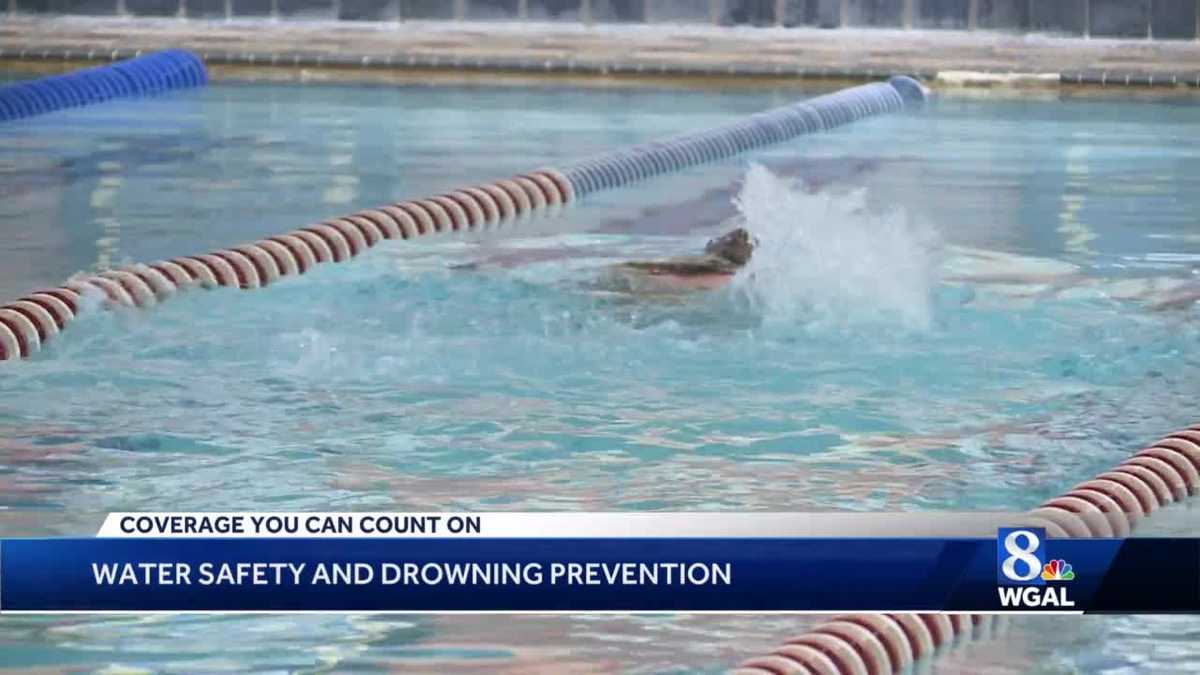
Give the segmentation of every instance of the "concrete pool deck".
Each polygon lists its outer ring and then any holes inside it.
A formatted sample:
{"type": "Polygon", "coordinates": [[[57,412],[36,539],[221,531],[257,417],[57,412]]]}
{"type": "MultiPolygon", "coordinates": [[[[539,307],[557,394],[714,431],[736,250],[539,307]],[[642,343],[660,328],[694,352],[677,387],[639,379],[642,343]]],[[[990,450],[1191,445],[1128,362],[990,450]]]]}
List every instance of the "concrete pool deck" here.
{"type": "Polygon", "coordinates": [[[1055,86],[1066,84],[1200,88],[1200,41],[1169,41],[1089,39],[959,31],[840,30],[691,26],[570,25],[547,23],[413,22],[379,23],[248,20],[221,21],[79,17],[42,17],[13,15],[0,22],[0,64],[9,69],[60,70],[85,61],[107,61],[167,47],[187,48],[202,54],[218,78],[245,75],[247,66],[259,75],[275,70],[334,69],[341,79],[371,79],[368,73],[481,73],[557,74],[617,77],[691,76],[699,78],[786,79],[808,78],[873,79],[892,73],[911,73],[943,86],[1055,86]]]}

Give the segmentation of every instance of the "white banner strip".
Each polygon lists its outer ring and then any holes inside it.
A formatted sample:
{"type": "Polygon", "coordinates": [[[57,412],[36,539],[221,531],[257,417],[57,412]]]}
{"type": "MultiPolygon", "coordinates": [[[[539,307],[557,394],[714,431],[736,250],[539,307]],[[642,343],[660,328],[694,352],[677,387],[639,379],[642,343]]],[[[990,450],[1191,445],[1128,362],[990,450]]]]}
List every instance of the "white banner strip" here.
{"type": "Polygon", "coordinates": [[[778,538],[804,537],[994,537],[998,527],[1020,525],[1029,517],[1014,513],[876,513],[584,512],[484,512],[460,513],[349,512],[125,512],[108,514],[99,531],[99,537],[130,538],[168,537],[293,538],[540,538],[735,537],[778,538]]]}

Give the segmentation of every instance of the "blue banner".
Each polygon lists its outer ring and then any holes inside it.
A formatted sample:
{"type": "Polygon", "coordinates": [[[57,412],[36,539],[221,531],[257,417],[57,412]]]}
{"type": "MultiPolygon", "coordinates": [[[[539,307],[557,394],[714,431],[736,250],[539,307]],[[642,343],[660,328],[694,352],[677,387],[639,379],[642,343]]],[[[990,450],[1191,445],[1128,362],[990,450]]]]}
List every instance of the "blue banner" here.
{"type": "Polygon", "coordinates": [[[0,612],[111,611],[726,611],[977,611],[1200,612],[1200,539],[1046,540],[1042,531],[1002,531],[993,539],[586,538],[268,539],[13,539],[0,541],[0,612]]]}

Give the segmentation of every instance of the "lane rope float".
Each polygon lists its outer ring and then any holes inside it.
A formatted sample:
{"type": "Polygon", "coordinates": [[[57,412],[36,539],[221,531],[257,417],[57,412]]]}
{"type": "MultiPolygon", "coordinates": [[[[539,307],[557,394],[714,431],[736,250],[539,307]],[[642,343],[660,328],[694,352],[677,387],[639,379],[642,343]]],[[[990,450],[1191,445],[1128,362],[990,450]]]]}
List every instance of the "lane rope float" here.
{"type": "Polygon", "coordinates": [[[166,91],[203,86],[207,83],[207,72],[203,61],[197,54],[184,50],[172,49],[100,66],[52,76],[0,86],[0,121],[10,121],[39,115],[63,109],[95,104],[117,98],[126,98],[158,94],[166,91]]]}
{"type": "MultiPolygon", "coordinates": [[[[912,78],[897,76],[884,83],[861,85],[754,115],[741,121],[593,157],[562,170],[547,168],[426,198],[406,200],[336,218],[268,238],[206,253],[77,276],[60,287],[37,291],[0,307],[0,361],[29,357],[62,331],[85,309],[84,295],[102,298],[99,306],[149,308],[189,289],[222,286],[249,289],[264,287],[284,277],[304,274],[318,264],[344,262],[385,240],[408,239],[436,233],[490,229],[537,215],[549,215],[593,193],[729,157],[754,149],[845,125],[865,117],[898,111],[925,100],[926,90],[912,78]]],[[[137,67],[158,73],[156,82],[183,81],[180,71],[162,71],[149,64],[137,67]]],[[[181,60],[186,52],[164,52],[152,56],[181,60]]]]}
{"type": "MultiPolygon", "coordinates": [[[[855,614],[838,617],[790,640],[768,653],[745,660],[732,672],[739,675],[891,675],[978,630],[995,621],[998,615],[974,614],[855,614]]],[[[1049,537],[1127,537],[1138,522],[1161,508],[1200,493],[1200,424],[1175,432],[1137,452],[1116,467],[1078,485],[1029,511],[1021,524],[1044,527],[1049,537]]]]}

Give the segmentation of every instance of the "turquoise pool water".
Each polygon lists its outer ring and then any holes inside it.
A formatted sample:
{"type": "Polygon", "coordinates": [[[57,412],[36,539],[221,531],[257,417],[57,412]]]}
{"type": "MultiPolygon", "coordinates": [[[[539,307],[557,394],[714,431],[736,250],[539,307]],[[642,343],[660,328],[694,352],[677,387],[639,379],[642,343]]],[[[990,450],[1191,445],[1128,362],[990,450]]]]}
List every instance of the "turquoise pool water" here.
{"type": "MultiPolygon", "coordinates": [[[[115,510],[504,510],[1018,510],[1098,473],[1169,430],[1195,422],[1198,324],[1188,299],[1200,253],[1200,120],[1194,100],[950,100],[913,113],[878,118],[741,159],[595,197],[566,213],[487,237],[406,242],[253,293],[222,289],[188,294],[146,313],[92,313],[29,362],[0,364],[0,536],[87,534],[115,510]],[[691,253],[738,216],[763,242],[752,264],[727,290],[685,297],[630,297],[597,288],[612,261],[691,253]]],[[[255,85],[228,86],[59,113],[0,127],[0,297],[13,298],[79,271],[206,251],[405,197],[423,195],[725,121],[815,92],[533,88],[393,88],[255,85]]],[[[97,670],[110,667],[186,672],[247,668],[289,671],[416,668],[431,671],[676,672],[719,669],[811,622],[795,617],[298,617],[7,618],[0,621],[0,668],[97,670]]],[[[1179,672],[1200,662],[1195,618],[1014,621],[1008,637],[965,645],[935,665],[941,672],[1179,672]]],[[[1144,525],[1146,533],[1200,534],[1195,508],[1172,508],[1144,525]]]]}

